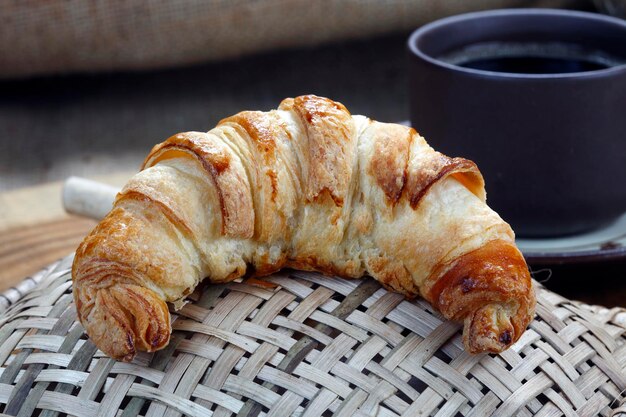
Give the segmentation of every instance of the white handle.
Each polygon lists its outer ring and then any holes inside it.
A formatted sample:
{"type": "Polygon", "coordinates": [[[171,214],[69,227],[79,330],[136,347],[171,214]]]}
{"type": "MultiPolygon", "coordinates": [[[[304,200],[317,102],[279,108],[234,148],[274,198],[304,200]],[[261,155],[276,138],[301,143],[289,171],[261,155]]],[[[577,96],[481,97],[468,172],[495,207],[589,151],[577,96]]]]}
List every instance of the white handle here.
{"type": "Polygon", "coordinates": [[[102,219],[111,209],[117,193],[120,192],[118,188],[87,179],[76,177],[69,177],[64,183],[62,195],[63,206],[67,212],[78,215],[98,220],[102,219]]]}

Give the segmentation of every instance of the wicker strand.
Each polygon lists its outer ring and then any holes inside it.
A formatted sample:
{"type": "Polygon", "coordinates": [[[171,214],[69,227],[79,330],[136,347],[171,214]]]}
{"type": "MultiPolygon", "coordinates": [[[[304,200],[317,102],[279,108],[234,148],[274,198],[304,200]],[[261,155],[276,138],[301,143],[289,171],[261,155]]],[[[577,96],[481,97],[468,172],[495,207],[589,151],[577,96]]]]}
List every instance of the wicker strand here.
{"type": "Polygon", "coordinates": [[[189,303],[173,315],[173,335],[167,348],[154,354],[139,354],[131,364],[107,359],[88,339],[76,318],[71,292],[71,257],[67,257],[28,279],[0,299],[0,411],[6,415],[58,417],[59,413],[81,417],[138,415],[155,417],[202,416],[391,416],[583,416],[626,417],[626,310],[583,305],[539,287],[537,317],[523,337],[510,349],[499,355],[469,355],[462,349],[460,325],[445,320],[422,300],[409,301],[383,289],[373,280],[349,281],[308,272],[284,271],[262,279],[248,279],[224,285],[209,285],[191,295],[189,303]]]}

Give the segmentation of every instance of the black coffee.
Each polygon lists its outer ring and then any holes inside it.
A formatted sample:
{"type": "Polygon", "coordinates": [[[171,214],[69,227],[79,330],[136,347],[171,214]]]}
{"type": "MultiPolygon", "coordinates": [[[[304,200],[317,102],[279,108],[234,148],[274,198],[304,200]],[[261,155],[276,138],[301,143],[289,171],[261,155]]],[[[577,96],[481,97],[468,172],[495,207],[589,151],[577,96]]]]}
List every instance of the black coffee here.
{"type": "Polygon", "coordinates": [[[597,70],[609,68],[609,66],[604,64],[586,60],[578,59],[550,58],[544,57],[509,57],[485,59],[474,60],[460,64],[462,67],[489,71],[513,73],[532,74],[549,74],[572,73],[597,70]]]}
{"type": "Polygon", "coordinates": [[[624,60],[615,57],[605,52],[565,43],[518,43],[488,42],[469,46],[438,57],[442,61],[462,67],[496,72],[530,74],[549,74],[572,73],[599,70],[623,64],[624,60]]]}

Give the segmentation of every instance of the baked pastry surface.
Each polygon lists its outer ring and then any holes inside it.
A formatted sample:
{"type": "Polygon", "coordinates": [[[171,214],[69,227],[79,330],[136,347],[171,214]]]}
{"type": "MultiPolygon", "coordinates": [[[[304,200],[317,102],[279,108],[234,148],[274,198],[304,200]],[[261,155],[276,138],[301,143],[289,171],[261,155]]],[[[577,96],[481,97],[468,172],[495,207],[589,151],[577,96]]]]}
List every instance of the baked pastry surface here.
{"type": "Polygon", "coordinates": [[[362,116],[352,116],[342,104],[315,95],[283,100],[278,109],[268,112],[246,111],[223,120],[209,132],[188,132],[175,135],[152,149],[141,171],[131,179],[118,195],[112,210],[78,247],[73,266],[74,293],[79,319],[96,345],[114,359],[131,360],[138,350],[153,351],[167,346],[171,329],[167,301],[178,305],[205,277],[212,282],[227,282],[247,274],[266,275],[285,267],[319,271],[348,278],[372,276],[389,289],[413,297],[420,295],[434,305],[448,319],[464,321],[464,346],[470,352],[500,352],[517,341],[534,315],[535,297],[528,269],[515,243],[511,227],[486,205],[483,179],[475,163],[461,158],[450,158],[433,150],[415,130],[404,126],[377,122],[362,116]]]}

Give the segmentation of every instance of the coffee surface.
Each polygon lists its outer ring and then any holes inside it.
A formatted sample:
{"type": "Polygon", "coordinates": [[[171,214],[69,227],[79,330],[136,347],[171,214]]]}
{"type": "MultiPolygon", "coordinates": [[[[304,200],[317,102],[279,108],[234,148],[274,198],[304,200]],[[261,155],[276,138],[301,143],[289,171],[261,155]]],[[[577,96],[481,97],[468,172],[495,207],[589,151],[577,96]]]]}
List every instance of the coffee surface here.
{"type": "Polygon", "coordinates": [[[534,74],[548,74],[573,73],[600,70],[623,64],[625,60],[614,56],[604,51],[592,49],[578,45],[557,42],[543,43],[522,43],[489,42],[470,45],[437,57],[440,61],[466,68],[505,73],[534,74]]]}

